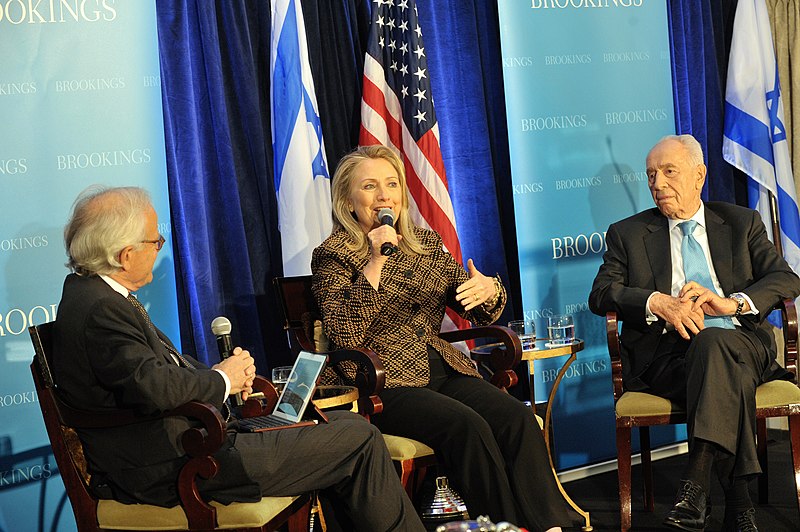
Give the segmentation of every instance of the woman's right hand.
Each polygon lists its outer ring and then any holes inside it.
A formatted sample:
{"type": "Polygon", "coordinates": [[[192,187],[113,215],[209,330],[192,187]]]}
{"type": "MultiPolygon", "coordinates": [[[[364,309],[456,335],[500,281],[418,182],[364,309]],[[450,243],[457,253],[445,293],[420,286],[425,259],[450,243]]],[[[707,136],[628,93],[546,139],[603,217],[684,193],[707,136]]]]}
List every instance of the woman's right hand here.
{"type": "Polygon", "coordinates": [[[381,250],[382,245],[387,242],[397,246],[402,237],[398,234],[393,226],[389,225],[380,225],[366,234],[370,249],[370,260],[379,259],[381,263],[385,261],[386,256],[382,255],[381,250]]]}
{"type": "Polygon", "coordinates": [[[402,238],[391,225],[380,225],[366,234],[370,250],[370,257],[368,262],[363,271],[364,275],[374,289],[377,290],[380,284],[381,272],[384,264],[388,257],[381,254],[381,248],[384,243],[389,242],[396,246],[402,238]]]}

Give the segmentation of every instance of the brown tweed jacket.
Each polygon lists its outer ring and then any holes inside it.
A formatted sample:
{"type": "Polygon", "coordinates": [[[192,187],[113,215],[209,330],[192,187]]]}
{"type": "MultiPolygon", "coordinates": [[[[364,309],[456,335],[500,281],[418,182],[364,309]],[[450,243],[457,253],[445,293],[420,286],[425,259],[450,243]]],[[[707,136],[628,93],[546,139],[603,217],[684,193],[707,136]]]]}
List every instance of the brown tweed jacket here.
{"type": "Polygon", "coordinates": [[[427,356],[428,344],[437,350],[451,367],[463,374],[479,376],[471,360],[462,352],[438,337],[446,305],[477,325],[490,324],[499,317],[507,301],[504,287],[494,308],[488,309],[479,306],[465,313],[462,306],[455,298],[457,287],[469,279],[468,273],[443,247],[441,237],[433,231],[417,228],[418,239],[431,254],[412,256],[399,251],[390,256],[384,265],[378,290],[373,288],[363,274],[363,269],[368,261],[368,255],[351,251],[346,245],[348,238],[346,231],[337,231],[314,250],[311,267],[313,275],[312,290],[322,314],[325,332],[334,348],[365,347],[375,351],[386,369],[386,388],[405,386],[420,387],[427,385],[430,377],[427,356]]]}

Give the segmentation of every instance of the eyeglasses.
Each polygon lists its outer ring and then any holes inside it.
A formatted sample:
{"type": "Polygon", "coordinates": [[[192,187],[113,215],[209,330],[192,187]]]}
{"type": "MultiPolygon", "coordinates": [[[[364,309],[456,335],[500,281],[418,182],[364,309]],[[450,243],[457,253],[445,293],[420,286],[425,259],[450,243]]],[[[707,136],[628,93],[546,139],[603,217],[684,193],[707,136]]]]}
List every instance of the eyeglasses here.
{"type": "Polygon", "coordinates": [[[165,242],[165,238],[161,235],[159,233],[159,238],[156,240],[144,240],[140,242],[142,243],[146,243],[155,244],[156,248],[156,251],[160,251],[162,248],[165,242]]]}

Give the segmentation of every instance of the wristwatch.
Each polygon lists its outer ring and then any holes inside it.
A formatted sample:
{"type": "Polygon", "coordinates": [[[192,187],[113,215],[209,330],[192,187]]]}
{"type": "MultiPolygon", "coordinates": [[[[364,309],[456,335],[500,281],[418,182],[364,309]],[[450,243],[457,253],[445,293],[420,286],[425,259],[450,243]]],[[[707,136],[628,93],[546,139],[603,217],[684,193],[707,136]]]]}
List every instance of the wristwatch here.
{"type": "Polygon", "coordinates": [[[736,318],[740,317],[746,300],[744,295],[741,293],[733,293],[727,296],[737,302],[737,307],[735,312],[733,316],[736,318]]]}

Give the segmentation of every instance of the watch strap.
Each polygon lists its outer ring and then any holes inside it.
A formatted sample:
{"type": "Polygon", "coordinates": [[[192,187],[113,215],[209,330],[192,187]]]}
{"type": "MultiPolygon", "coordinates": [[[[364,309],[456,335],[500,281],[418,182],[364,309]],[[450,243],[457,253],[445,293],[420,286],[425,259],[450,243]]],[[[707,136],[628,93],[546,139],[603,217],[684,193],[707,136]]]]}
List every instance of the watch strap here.
{"type": "Polygon", "coordinates": [[[733,316],[736,318],[740,317],[742,313],[745,301],[745,297],[740,293],[734,293],[729,296],[729,298],[734,299],[737,303],[737,307],[735,312],[733,316]]]}

